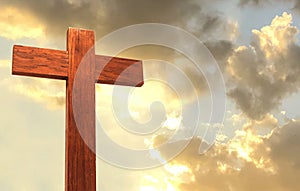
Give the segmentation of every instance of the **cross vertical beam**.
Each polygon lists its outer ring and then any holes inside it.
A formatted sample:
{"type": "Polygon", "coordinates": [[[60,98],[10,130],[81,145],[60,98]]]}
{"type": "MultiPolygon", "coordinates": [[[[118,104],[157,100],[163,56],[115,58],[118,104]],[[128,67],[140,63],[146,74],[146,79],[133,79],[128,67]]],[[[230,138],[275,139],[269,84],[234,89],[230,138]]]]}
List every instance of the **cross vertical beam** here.
{"type": "Polygon", "coordinates": [[[17,75],[45,78],[67,80],[66,103],[66,113],[65,168],[65,191],[96,191],[96,158],[95,153],[96,149],[95,132],[95,83],[112,84],[117,85],[134,86],[139,87],[143,85],[143,76],[142,61],[133,59],[113,57],[101,55],[95,55],[94,43],[95,39],[93,31],[83,29],[69,28],[67,34],[67,51],[16,45],[13,46],[12,74],[17,75]]]}
{"type": "Polygon", "coordinates": [[[95,62],[94,39],[93,31],[70,28],[67,33],[67,49],[69,58],[69,62],[66,97],[67,98],[66,103],[66,148],[65,191],[96,191],[96,157],[94,151],[95,151],[95,75],[95,62]],[[73,110],[75,106],[78,111],[75,114],[73,110]],[[75,121],[75,117],[83,119],[75,121]],[[80,112],[80,117],[75,115],[80,112]],[[80,64],[80,71],[78,69],[80,64]]]}

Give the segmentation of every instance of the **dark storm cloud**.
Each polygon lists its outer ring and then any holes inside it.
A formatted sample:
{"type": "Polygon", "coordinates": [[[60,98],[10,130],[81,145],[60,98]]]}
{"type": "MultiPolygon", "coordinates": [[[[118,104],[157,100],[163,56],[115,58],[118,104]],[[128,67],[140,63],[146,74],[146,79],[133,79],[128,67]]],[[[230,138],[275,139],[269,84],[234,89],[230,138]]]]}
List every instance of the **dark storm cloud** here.
{"type": "Polygon", "coordinates": [[[293,3],[293,8],[299,11],[300,9],[300,1],[298,0],[239,0],[239,1],[238,5],[243,6],[250,5],[261,6],[265,6],[269,4],[272,4],[282,2],[286,2],[291,3],[289,2],[293,3]]]}
{"type": "Polygon", "coordinates": [[[57,34],[64,35],[67,28],[74,25],[78,23],[82,26],[91,26],[94,21],[95,14],[92,10],[92,3],[83,3],[79,6],[69,4],[66,0],[53,0],[45,1],[33,0],[21,1],[13,0],[11,1],[10,0],[2,2],[2,6],[9,6],[19,8],[28,11],[35,16],[42,22],[47,25],[47,33],[53,33],[57,34]]]}
{"type": "Polygon", "coordinates": [[[267,1],[265,0],[240,0],[239,3],[239,5],[243,5],[252,4],[250,3],[257,5],[258,5],[263,2],[263,3],[267,1]]]}
{"type": "Polygon", "coordinates": [[[34,15],[46,24],[48,34],[60,35],[64,35],[67,28],[71,26],[93,29],[97,31],[98,37],[101,36],[118,28],[133,24],[149,22],[155,22],[169,24],[186,28],[189,19],[194,17],[202,23],[201,31],[197,31],[197,33],[208,32],[217,27],[223,22],[212,10],[210,13],[203,13],[200,3],[204,1],[189,0],[185,1],[179,0],[151,0],[153,1],[145,0],[93,0],[89,1],[83,0],[51,0],[47,1],[33,0],[22,1],[12,0],[4,0],[1,6],[9,6],[16,7],[30,11],[34,15]]]}
{"type": "MultiPolygon", "coordinates": [[[[96,34],[98,38],[121,27],[141,23],[153,22],[168,24],[180,27],[194,34],[203,41],[210,41],[206,44],[219,63],[223,63],[230,51],[232,51],[231,42],[220,40],[222,35],[225,40],[236,28],[223,17],[222,14],[204,7],[208,4],[215,3],[217,1],[191,0],[184,1],[180,0],[89,0],[51,0],[47,1],[33,0],[22,1],[12,0],[4,0],[1,5],[4,7],[15,7],[29,12],[41,22],[44,24],[47,37],[56,42],[59,36],[59,43],[64,44],[61,38],[65,38],[66,29],[71,26],[91,29],[95,30],[96,34]],[[225,47],[227,50],[220,50],[225,47]]],[[[167,50],[163,48],[147,46],[147,47],[129,50],[123,54],[129,57],[138,57],[139,59],[156,58],[161,58],[172,62],[178,58],[178,54],[173,50],[167,50]]],[[[206,87],[206,83],[202,76],[195,74],[187,67],[185,72],[190,76],[199,91],[203,91],[206,87]]],[[[146,72],[152,73],[157,72],[150,70],[146,72]]],[[[188,63],[183,64],[188,66],[188,63]]]]}
{"type": "Polygon", "coordinates": [[[205,43],[205,44],[212,54],[218,63],[220,67],[223,70],[225,68],[228,57],[230,57],[233,52],[234,48],[234,44],[232,42],[225,40],[222,40],[218,41],[210,41],[205,43]]]}
{"type": "Polygon", "coordinates": [[[294,8],[299,11],[300,11],[300,1],[298,0],[299,1],[295,1],[295,5],[294,8]]]}
{"type": "Polygon", "coordinates": [[[299,189],[300,165],[300,121],[292,121],[274,133],[270,139],[265,142],[270,145],[271,151],[270,155],[272,160],[277,164],[278,168],[278,172],[281,176],[279,180],[279,184],[287,190],[294,190],[296,191],[298,187],[299,189]]]}

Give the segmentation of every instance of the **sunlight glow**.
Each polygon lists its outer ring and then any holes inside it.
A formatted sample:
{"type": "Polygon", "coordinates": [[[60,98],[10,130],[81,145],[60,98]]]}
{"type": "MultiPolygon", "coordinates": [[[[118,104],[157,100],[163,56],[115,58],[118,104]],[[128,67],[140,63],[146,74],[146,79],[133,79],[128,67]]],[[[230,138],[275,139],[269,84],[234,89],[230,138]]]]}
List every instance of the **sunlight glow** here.
{"type": "Polygon", "coordinates": [[[140,189],[140,191],[161,191],[157,189],[153,186],[141,186],[140,189]]]}
{"type": "Polygon", "coordinates": [[[170,130],[177,130],[180,126],[182,119],[181,117],[173,117],[169,116],[171,117],[168,116],[165,122],[163,123],[163,127],[165,127],[169,129],[170,130]]]}
{"type": "Polygon", "coordinates": [[[30,13],[15,7],[5,7],[7,8],[2,8],[0,12],[0,36],[5,37],[5,38],[14,40],[24,38],[40,38],[44,37],[45,33],[44,32],[45,28],[38,19],[38,18],[35,17],[30,13]]]}
{"type": "Polygon", "coordinates": [[[170,164],[166,164],[165,167],[166,170],[170,173],[175,176],[179,176],[184,173],[189,173],[190,171],[190,170],[187,166],[179,164],[175,165],[170,164]]]}
{"type": "Polygon", "coordinates": [[[140,191],[180,191],[179,186],[180,184],[194,182],[195,180],[195,176],[192,170],[189,166],[186,165],[181,163],[171,162],[167,163],[167,162],[158,150],[154,149],[153,148],[150,152],[151,156],[159,160],[164,164],[165,164],[161,170],[162,171],[156,171],[156,173],[152,175],[147,174],[149,175],[144,176],[142,180],[143,180],[142,186],[140,187],[140,191]]]}

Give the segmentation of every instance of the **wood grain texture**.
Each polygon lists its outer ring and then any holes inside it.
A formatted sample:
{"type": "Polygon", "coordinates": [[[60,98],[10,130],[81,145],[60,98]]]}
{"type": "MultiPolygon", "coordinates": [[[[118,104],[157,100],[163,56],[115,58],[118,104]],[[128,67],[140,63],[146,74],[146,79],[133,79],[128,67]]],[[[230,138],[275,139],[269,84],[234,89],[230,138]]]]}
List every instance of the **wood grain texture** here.
{"type": "Polygon", "coordinates": [[[143,72],[142,61],[138,60],[124,58],[112,57],[100,55],[96,55],[96,75],[97,83],[108,84],[122,85],[139,87],[143,85],[143,72]]]}
{"type": "Polygon", "coordinates": [[[79,29],[69,28],[67,35],[67,51],[21,46],[16,45],[13,49],[13,60],[12,73],[16,75],[21,75],[57,79],[63,79],[67,80],[66,103],[66,129],[65,178],[65,191],[96,191],[96,157],[94,152],[96,149],[95,130],[95,82],[107,84],[111,84],[133,86],[143,86],[143,73],[142,62],[138,60],[129,59],[105,56],[95,56],[94,43],[95,38],[93,31],[79,29]]]}
{"type": "MultiPolygon", "coordinates": [[[[68,52],[66,51],[56,50],[15,45],[13,49],[13,57],[12,74],[17,75],[29,76],[46,78],[55,79],[68,79],[68,52]]],[[[96,55],[96,83],[111,84],[119,85],[134,86],[139,87],[143,85],[143,74],[142,61],[138,60],[123,58],[104,56],[100,55],[96,55]]]]}
{"type": "Polygon", "coordinates": [[[92,31],[69,28],[68,33],[67,48],[69,56],[69,65],[67,85],[66,118],[66,152],[65,187],[65,191],[96,191],[96,169],[95,142],[95,75],[95,55],[93,45],[94,47],[94,34],[92,31]]]}
{"type": "Polygon", "coordinates": [[[23,46],[15,45],[13,49],[12,74],[16,75],[20,75],[38,77],[57,79],[66,79],[68,70],[68,55],[66,51],[48,49],[23,46]]]}

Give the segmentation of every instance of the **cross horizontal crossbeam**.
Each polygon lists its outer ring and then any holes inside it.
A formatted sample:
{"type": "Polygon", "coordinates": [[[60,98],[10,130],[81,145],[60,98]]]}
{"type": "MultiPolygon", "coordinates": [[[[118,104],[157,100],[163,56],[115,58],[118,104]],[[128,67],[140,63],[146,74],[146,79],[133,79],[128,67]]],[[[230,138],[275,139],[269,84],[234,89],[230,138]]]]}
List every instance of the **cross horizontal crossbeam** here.
{"type": "MultiPolygon", "coordinates": [[[[46,78],[55,79],[68,79],[68,68],[69,60],[67,51],[57,50],[42,48],[15,45],[13,49],[13,57],[12,74],[17,75],[29,76],[46,78]]],[[[121,85],[130,86],[134,86],[139,87],[143,85],[142,61],[133,59],[114,57],[99,55],[95,55],[95,76],[97,76],[96,83],[109,84],[121,85]]]]}

